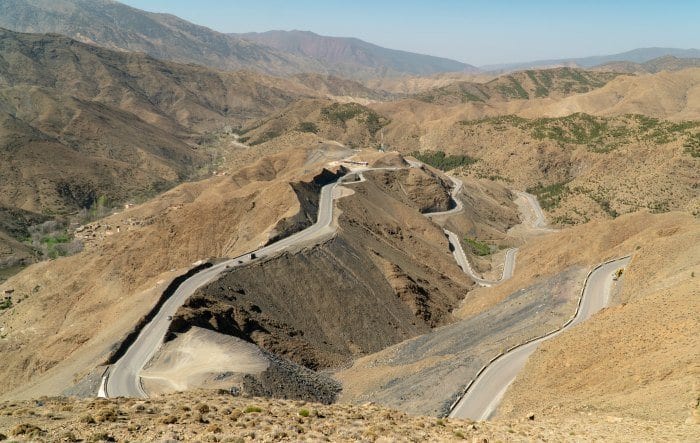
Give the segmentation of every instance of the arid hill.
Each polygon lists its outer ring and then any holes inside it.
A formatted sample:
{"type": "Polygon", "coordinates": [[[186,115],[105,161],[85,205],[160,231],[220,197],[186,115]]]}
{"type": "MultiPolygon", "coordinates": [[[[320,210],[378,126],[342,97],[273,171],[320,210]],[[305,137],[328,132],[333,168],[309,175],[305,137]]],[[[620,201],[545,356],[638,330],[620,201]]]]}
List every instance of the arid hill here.
{"type": "Polygon", "coordinates": [[[186,21],[172,15],[146,12],[112,0],[7,0],[0,5],[0,26],[9,29],[21,32],[61,34],[82,42],[97,45],[114,50],[145,53],[157,58],[185,63],[194,63],[215,68],[230,70],[251,69],[269,74],[288,74],[304,72],[323,72],[323,66],[313,59],[287,54],[264,45],[226,35],[186,21]]]}
{"type": "Polygon", "coordinates": [[[34,264],[7,281],[2,287],[14,289],[13,307],[0,311],[2,361],[0,371],[14,381],[5,385],[4,394],[24,385],[25,394],[47,392],[58,393],[77,382],[96,365],[100,364],[156,301],[170,280],[203,258],[236,256],[266,243],[275,232],[279,220],[296,217],[301,207],[290,181],[299,182],[310,181],[326,162],[348,154],[336,146],[321,147],[316,139],[307,138],[306,145],[323,148],[313,159],[308,157],[313,151],[299,150],[258,157],[265,152],[263,147],[255,153],[242,149],[230,152],[230,168],[228,174],[178,186],[150,201],[90,224],[77,233],[85,243],[85,248],[80,254],[34,264]]]}
{"type": "Polygon", "coordinates": [[[607,63],[591,68],[591,70],[607,72],[616,72],[633,74],[646,73],[657,73],[663,71],[676,71],[693,67],[700,67],[700,58],[680,58],[669,55],[650,60],[643,63],[625,62],[624,61],[607,63]]]}
{"type": "Polygon", "coordinates": [[[528,62],[486,66],[480,67],[484,70],[493,70],[499,72],[528,69],[567,66],[572,67],[591,68],[608,63],[623,62],[644,63],[651,60],[663,57],[670,56],[681,58],[696,58],[700,57],[700,49],[688,49],[661,47],[650,47],[646,48],[639,48],[624,52],[615,54],[591,56],[578,58],[560,59],[540,60],[528,62]]]}
{"type": "Polygon", "coordinates": [[[323,138],[345,143],[350,147],[367,147],[376,143],[379,136],[378,132],[389,123],[388,119],[367,107],[355,102],[341,103],[335,101],[314,99],[316,100],[298,100],[286,108],[263,119],[250,123],[241,130],[241,140],[252,145],[256,145],[270,141],[278,142],[276,139],[285,134],[292,133],[308,133],[315,134],[323,138]]]}
{"type": "Polygon", "coordinates": [[[699,336],[697,276],[700,271],[700,256],[694,247],[700,239],[700,224],[696,217],[680,213],[653,214],[640,212],[623,216],[611,221],[595,221],[541,237],[523,247],[518,255],[518,271],[512,279],[497,287],[472,290],[469,303],[464,303],[456,315],[472,319],[489,312],[523,287],[559,274],[570,266],[582,264],[589,267],[608,259],[632,254],[632,260],[623,273],[621,288],[610,300],[611,306],[587,321],[540,346],[506,394],[498,417],[513,418],[533,413],[537,416],[575,416],[579,413],[669,421],[676,423],[698,423],[697,353],[699,336]]]}
{"type": "Polygon", "coordinates": [[[564,67],[546,70],[528,70],[501,76],[485,83],[465,82],[458,82],[445,86],[423,92],[415,96],[417,100],[445,105],[451,105],[470,102],[483,102],[517,100],[548,97],[559,98],[574,94],[588,92],[603,86],[619,74],[608,72],[594,72],[564,67]]]}
{"type": "Polygon", "coordinates": [[[472,177],[499,180],[510,187],[535,192],[554,223],[563,225],[580,223],[597,218],[610,218],[645,208],[657,212],[676,210],[699,213],[696,173],[700,151],[700,125],[697,120],[677,121],[679,115],[697,116],[694,109],[700,105],[694,94],[700,71],[692,69],[643,77],[626,76],[614,78],[607,85],[593,91],[556,100],[552,98],[444,105],[408,100],[368,104],[366,108],[352,103],[340,105],[317,100],[300,101],[269,117],[249,124],[243,137],[251,143],[268,142],[280,144],[284,134],[311,132],[355,146],[379,146],[382,141],[389,148],[405,152],[439,152],[464,158],[454,165],[472,177]],[[569,101],[587,103],[587,97],[607,90],[609,100],[621,90],[627,91],[618,99],[629,103],[619,111],[628,110],[640,113],[619,115],[610,109],[592,114],[576,113],[558,117],[482,116],[512,110],[525,115],[536,115],[538,104],[548,107],[561,106],[569,101]],[[647,106],[668,107],[674,121],[642,115],[647,106]],[[688,100],[681,104],[681,93],[673,85],[687,85],[688,100]],[[634,100],[648,90],[657,91],[647,100],[634,100]],[[656,96],[664,93],[664,84],[668,89],[665,102],[656,100],[656,96]],[[675,105],[684,107],[680,114],[675,112],[675,105]]]}
{"type": "Polygon", "coordinates": [[[144,55],[110,51],[57,36],[21,34],[0,30],[1,79],[0,90],[2,141],[2,204],[38,211],[91,207],[101,195],[112,201],[119,201],[135,194],[162,190],[192,175],[208,160],[209,154],[198,146],[203,131],[243,122],[286,105],[309,89],[298,85],[249,73],[223,73],[199,67],[160,62],[144,55]]]}

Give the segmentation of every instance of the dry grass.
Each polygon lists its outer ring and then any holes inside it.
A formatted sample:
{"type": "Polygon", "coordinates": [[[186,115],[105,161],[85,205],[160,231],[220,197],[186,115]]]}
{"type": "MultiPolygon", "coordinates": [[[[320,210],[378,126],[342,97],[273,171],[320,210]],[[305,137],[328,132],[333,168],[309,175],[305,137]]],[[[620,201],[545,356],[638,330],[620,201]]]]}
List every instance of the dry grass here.
{"type": "Polygon", "coordinates": [[[122,441],[127,440],[150,441],[160,440],[209,441],[398,441],[573,441],[614,440],[619,441],[654,440],[663,437],[673,440],[690,440],[694,428],[687,425],[676,426],[646,421],[613,419],[609,417],[581,415],[555,420],[539,417],[499,422],[480,422],[413,416],[372,404],[358,405],[324,405],[293,401],[235,397],[217,392],[197,391],[148,399],[78,400],[59,398],[43,398],[37,401],[0,404],[0,434],[21,440],[46,441],[122,441]],[[114,420],[97,423],[85,423],[80,418],[94,409],[115,411],[114,420]],[[63,411],[68,404],[74,408],[69,414],[63,411]]]}

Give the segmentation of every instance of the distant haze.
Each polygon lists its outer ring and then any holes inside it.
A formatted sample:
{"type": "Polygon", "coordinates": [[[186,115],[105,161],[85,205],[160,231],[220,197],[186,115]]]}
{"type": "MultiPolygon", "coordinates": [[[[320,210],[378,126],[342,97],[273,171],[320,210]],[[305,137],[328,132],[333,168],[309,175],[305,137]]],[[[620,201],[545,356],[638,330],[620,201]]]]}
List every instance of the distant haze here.
{"type": "Polygon", "coordinates": [[[225,33],[261,32],[275,29],[288,30],[309,30],[323,35],[356,37],[381,46],[444,57],[475,65],[505,64],[538,60],[569,58],[618,53],[642,47],[700,48],[700,34],[697,27],[697,19],[700,15],[700,2],[689,0],[664,1],[622,0],[611,2],[563,2],[555,0],[515,1],[409,0],[357,1],[271,0],[221,2],[212,0],[125,0],[126,4],[150,11],[166,12],[225,33]]]}

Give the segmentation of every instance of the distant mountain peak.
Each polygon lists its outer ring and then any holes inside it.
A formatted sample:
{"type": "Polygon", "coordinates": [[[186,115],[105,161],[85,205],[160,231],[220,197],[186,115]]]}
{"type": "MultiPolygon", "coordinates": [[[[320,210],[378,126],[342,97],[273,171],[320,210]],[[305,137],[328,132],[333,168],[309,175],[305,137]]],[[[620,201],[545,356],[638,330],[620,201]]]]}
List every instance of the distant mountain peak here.
{"type": "Polygon", "coordinates": [[[538,60],[529,62],[489,65],[481,66],[480,69],[486,71],[508,71],[534,68],[538,68],[562,66],[572,66],[576,67],[589,68],[613,62],[623,62],[644,63],[665,56],[673,56],[680,59],[691,58],[700,58],[700,49],[688,49],[657,47],[649,47],[645,48],[638,48],[628,51],[616,54],[591,56],[587,57],[538,60]]]}
{"type": "Polygon", "coordinates": [[[146,12],[111,0],[3,0],[0,4],[0,26],[14,31],[36,33],[54,33],[111,49],[146,53],[156,58],[196,64],[227,70],[249,69],[273,75],[282,76],[310,72],[356,79],[410,75],[427,75],[445,72],[477,70],[472,66],[452,60],[384,48],[353,38],[331,37],[322,36],[307,30],[279,31],[244,34],[225,34],[192,23],[170,14],[146,12]]]}

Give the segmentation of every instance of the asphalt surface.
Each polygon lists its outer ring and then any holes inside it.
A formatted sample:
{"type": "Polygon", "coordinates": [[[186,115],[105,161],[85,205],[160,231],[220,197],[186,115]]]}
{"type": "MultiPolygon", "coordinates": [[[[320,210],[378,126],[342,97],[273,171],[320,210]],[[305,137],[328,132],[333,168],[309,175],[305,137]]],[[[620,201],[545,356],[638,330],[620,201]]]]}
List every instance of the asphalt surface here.
{"type": "Polygon", "coordinates": [[[218,278],[220,274],[230,268],[246,265],[252,261],[276,254],[292,246],[321,239],[334,232],[332,225],[333,215],[333,189],[346,180],[342,179],[336,182],[322,187],[319,200],[318,218],[315,224],[306,229],[253,252],[256,258],[252,259],[250,253],[231,259],[199,272],[182,283],[171,297],[167,300],[151,322],[144,327],[135,341],[121,358],[111,366],[103,380],[99,395],[103,397],[146,397],[139,374],[144,367],[152,358],[162,343],[171,321],[177,310],[198,288],[218,278]]]}
{"type": "Polygon", "coordinates": [[[511,248],[507,250],[504,262],[504,268],[501,276],[499,280],[487,280],[482,278],[474,272],[473,268],[469,262],[461,244],[459,237],[454,233],[448,230],[444,229],[444,231],[448,238],[450,243],[453,247],[453,254],[457,262],[465,273],[471,277],[476,283],[482,286],[491,286],[499,283],[512,277],[515,266],[515,256],[517,252],[517,248],[511,248]]]}
{"type": "Polygon", "coordinates": [[[492,417],[497,409],[507,389],[524,366],[529,356],[536,350],[540,343],[556,336],[589,318],[608,304],[613,284],[613,273],[620,268],[626,267],[631,258],[627,257],[603,265],[592,272],[586,282],[578,312],[572,321],[561,329],[513,349],[492,361],[484,371],[480,373],[449,415],[453,418],[466,418],[474,420],[484,420],[492,417]]]}
{"type": "MultiPolygon", "coordinates": [[[[365,180],[363,172],[371,170],[395,170],[400,168],[388,167],[386,168],[359,168],[335,182],[322,187],[319,199],[318,217],[316,223],[304,230],[247,254],[225,261],[194,275],[181,284],[173,295],[167,300],[151,322],[144,327],[134,342],[120,359],[111,366],[103,377],[98,396],[103,397],[147,397],[139,374],[161,346],[171,321],[177,310],[198,288],[216,279],[226,270],[233,267],[244,266],[252,261],[275,255],[295,245],[317,242],[333,234],[333,202],[336,194],[334,190],[338,185],[358,183],[365,180]]],[[[511,277],[515,266],[515,249],[507,250],[502,277],[497,281],[484,280],[475,275],[455,234],[445,230],[455,248],[454,255],[461,268],[479,283],[486,286],[494,284],[511,277]]],[[[424,214],[429,217],[437,215],[449,215],[463,211],[463,204],[457,197],[463,186],[461,180],[450,176],[454,186],[451,194],[456,206],[448,211],[424,214]]],[[[536,223],[540,223],[544,226],[544,217],[534,196],[530,196],[535,202],[530,204],[537,215],[536,223]]],[[[410,167],[423,167],[421,162],[409,161],[410,167]]]]}
{"type": "Polygon", "coordinates": [[[147,397],[139,374],[161,346],[173,317],[180,306],[200,287],[216,279],[227,269],[246,265],[252,261],[275,255],[293,246],[323,240],[334,233],[333,220],[333,203],[335,196],[334,190],[338,185],[358,183],[365,180],[362,172],[370,170],[394,170],[399,168],[387,167],[389,168],[363,168],[350,173],[333,183],[323,186],[320,193],[317,223],[301,231],[250,253],[225,261],[194,275],[181,284],[176,291],[163,305],[152,321],[143,328],[134,342],[120,359],[111,366],[103,377],[98,394],[99,397],[147,397]],[[251,258],[254,253],[255,259],[251,258]]]}

